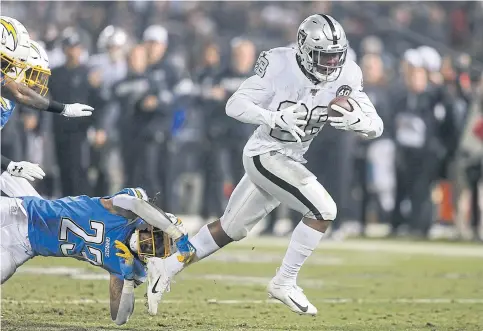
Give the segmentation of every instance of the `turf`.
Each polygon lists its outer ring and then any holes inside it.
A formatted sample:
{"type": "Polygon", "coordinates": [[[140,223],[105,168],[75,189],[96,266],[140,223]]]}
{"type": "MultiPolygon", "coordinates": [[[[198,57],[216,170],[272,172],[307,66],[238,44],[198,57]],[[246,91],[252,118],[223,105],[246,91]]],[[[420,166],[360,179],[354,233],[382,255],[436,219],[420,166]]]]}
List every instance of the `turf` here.
{"type": "Polygon", "coordinates": [[[319,247],[299,274],[299,282],[310,300],[320,309],[317,317],[298,316],[282,305],[267,299],[265,287],[283,257],[287,240],[251,239],[250,241],[229,247],[211,258],[185,270],[173,285],[171,292],[166,294],[157,316],[149,317],[144,306],[144,286],[137,290],[136,310],[129,323],[122,327],[115,326],[110,320],[108,306],[108,282],[103,271],[87,264],[70,259],[36,258],[28,263],[2,287],[2,330],[192,330],[339,330],[343,331],[446,330],[483,331],[483,246],[472,245],[416,243],[406,242],[350,242],[319,247]]]}

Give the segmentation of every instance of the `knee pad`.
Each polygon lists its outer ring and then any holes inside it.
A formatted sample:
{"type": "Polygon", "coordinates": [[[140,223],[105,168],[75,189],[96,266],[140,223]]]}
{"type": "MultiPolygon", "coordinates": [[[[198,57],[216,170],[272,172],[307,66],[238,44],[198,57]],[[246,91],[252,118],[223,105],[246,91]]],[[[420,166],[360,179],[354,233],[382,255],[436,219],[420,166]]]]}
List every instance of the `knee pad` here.
{"type": "MultiPolygon", "coordinates": [[[[304,191],[310,198],[309,200],[311,201],[320,213],[323,219],[327,221],[331,221],[335,219],[337,215],[337,206],[334,200],[321,184],[314,178],[309,181],[305,184],[304,191]]],[[[310,218],[317,219],[313,213],[309,212],[304,216],[310,218]]]]}
{"type": "Polygon", "coordinates": [[[329,196],[330,198],[330,200],[326,201],[327,207],[326,211],[323,214],[324,220],[328,220],[329,221],[335,220],[335,219],[337,215],[337,206],[334,200],[329,196]]]}

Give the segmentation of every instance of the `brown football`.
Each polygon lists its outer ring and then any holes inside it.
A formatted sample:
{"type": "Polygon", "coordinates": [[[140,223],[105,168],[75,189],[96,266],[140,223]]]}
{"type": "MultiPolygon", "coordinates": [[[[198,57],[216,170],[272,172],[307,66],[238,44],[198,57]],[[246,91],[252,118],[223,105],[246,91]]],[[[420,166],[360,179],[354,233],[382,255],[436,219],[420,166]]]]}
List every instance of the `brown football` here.
{"type": "Polygon", "coordinates": [[[337,111],[332,109],[332,106],[334,103],[350,112],[353,111],[352,105],[347,101],[349,97],[345,96],[338,96],[331,101],[328,106],[327,112],[329,117],[339,117],[343,116],[342,114],[337,111]]]}

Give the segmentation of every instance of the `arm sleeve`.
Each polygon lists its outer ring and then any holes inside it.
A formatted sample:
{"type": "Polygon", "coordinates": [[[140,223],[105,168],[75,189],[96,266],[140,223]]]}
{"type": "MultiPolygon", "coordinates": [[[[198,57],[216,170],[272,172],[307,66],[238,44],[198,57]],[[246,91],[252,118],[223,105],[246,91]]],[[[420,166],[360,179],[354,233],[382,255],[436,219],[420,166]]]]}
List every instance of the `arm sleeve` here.
{"type": "Polygon", "coordinates": [[[384,129],[384,125],[382,120],[378,114],[374,106],[367,95],[363,90],[363,79],[361,69],[355,64],[357,70],[354,70],[352,89],[351,98],[357,101],[360,106],[362,111],[368,118],[367,125],[360,132],[364,134],[371,139],[379,137],[382,133],[384,129]]]}
{"type": "Polygon", "coordinates": [[[117,325],[123,325],[128,321],[134,310],[135,299],[134,292],[134,281],[123,280],[122,291],[119,299],[119,292],[118,285],[120,281],[116,279],[113,283],[112,274],[111,277],[111,316],[114,321],[117,325]]]}
{"type": "Polygon", "coordinates": [[[257,61],[254,70],[256,74],[244,81],[237,91],[230,97],[226,105],[226,111],[227,115],[242,122],[251,124],[266,125],[271,127],[275,127],[275,117],[276,113],[264,108],[272,98],[274,94],[273,81],[278,74],[280,65],[278,64],[277,59],[271,52],[262,52],[257,61]]]}
{"type": "Polygon", "coordinates": [[[2,155],[1,156],[1,170],[2,170],[6,171],[8,167],[8,165],[13,161],[8,158],[2,155]]]}
{"type": "Polygon", "coordinates": [[[165,212],[146,201],[136,197],[125,194],[121,194],[113,197],[112,200],[114,206],[131,211],[149,224],[167,233],[174,241],[184,235],[183,234],[176,225],[172,223],[170,219],[165,212]]]}

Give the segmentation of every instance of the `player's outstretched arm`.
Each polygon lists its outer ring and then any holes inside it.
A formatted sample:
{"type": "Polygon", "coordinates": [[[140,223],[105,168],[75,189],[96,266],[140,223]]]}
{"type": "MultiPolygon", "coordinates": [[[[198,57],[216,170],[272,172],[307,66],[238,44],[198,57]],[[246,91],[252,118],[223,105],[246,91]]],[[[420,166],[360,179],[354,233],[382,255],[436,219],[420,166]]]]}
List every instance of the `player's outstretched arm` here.
{"type": "Polygon", "coordinates": [[[182,224],[181,220],[177,218],[173,215],[165,212],[156,206],[149,202],[139,198],[125,194],[120,194],[111,198],[113,206],[133,213],[144,220],[149,224],[165,232],[175,243],[180,254],[178,258],[180,262],[189,263],[195,255],[196,250],[189,241],[187,233],[182,224]]]}
{"type": "Polygon", "coordinates": [[[123,325],[128,321],[134,310],[135,297],[134,296],[134,281],[130,280],[123,280],[114,275],[110,274],[110,311],[112,320],[118,325],[123,325]]]}
{"type": "Polygon", "coordinates": [[[175,224],[173,224],[168,215],[164,211],[145,200],[125,194],[120,194],[111,198],[114,207],[117,207],[133,213],[144,220],[149,224],[167,233],[174,241],[184,235],[175,224]]]}
{"type": "Polygon", "coordinates": [[[87,105],[77,103],[73,104],[63,104],[47,98],[43,97],[27,86],[7,78],[4,85],[2,87],[2,95],[6,98],[17,102],[23,105],[36,109],[49,112],[57,113],[67,117],[83,117],[92,115],[93,108],[87,105]]]}

